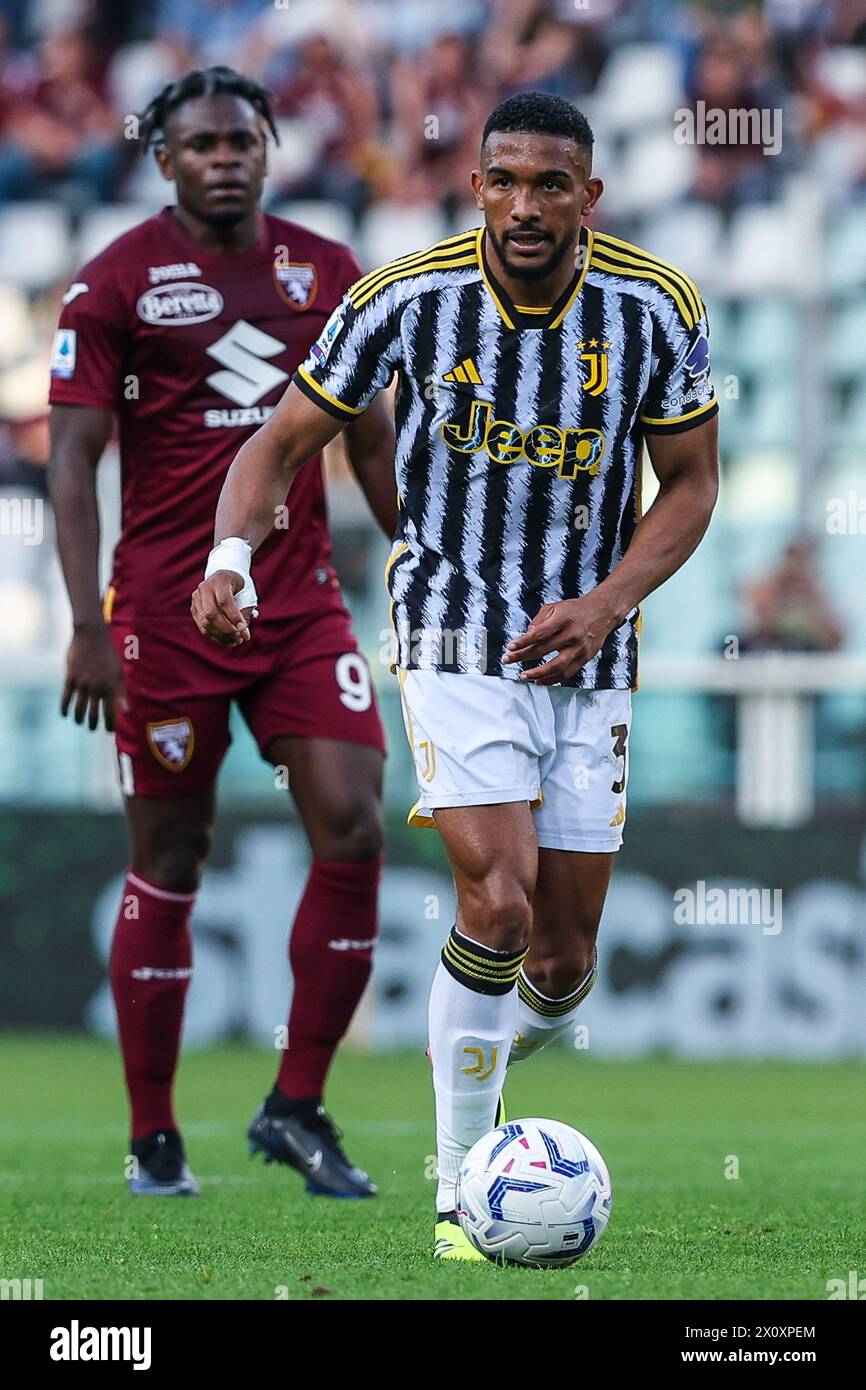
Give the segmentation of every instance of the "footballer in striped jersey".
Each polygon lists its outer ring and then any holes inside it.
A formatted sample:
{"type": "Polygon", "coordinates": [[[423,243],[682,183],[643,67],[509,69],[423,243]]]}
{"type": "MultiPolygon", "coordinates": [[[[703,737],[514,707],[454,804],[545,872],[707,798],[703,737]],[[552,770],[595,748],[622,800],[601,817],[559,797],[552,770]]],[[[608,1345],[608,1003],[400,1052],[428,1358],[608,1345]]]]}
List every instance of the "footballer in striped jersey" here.
{"type": "Polygon", "coordinates": [[[485,123],[479,163],[470,179],[484,225],[371,271],[348,290],[268,423],[241,449],[227,477],[217,513],[218,548],[192,602],[199,630],[228,645],[247,639],[251,629],[233,598],[249,580],[235,557],[266,538],[275,501],[304,458],[363,412],[381,388],[395,378],[399,518],[387,572],[394,630],[394,660],[420,793],[410,819],[439,829],[454,876],[459,908],[431,989],[429,1023],[436,1109],[438,1190],[434,1256],[451,1260],[481,1258],[457,1223],[457,1178],[467,1150],[492,1127],[507,1066],[537,1052],[570,1026],[596,978],[598,926],[624,820],[640,602],[684,564],[708,526],[717,493],[717,405],[710,380],[707,317],[698,289],[685,272],[587,223],[604,188],[592,168],[593,135],[583,114],[561,97],[528,91],[501,102],[485,123]],[[659,482],[657,498],[642,517],[639,472],[645,448],[659,482]]]}

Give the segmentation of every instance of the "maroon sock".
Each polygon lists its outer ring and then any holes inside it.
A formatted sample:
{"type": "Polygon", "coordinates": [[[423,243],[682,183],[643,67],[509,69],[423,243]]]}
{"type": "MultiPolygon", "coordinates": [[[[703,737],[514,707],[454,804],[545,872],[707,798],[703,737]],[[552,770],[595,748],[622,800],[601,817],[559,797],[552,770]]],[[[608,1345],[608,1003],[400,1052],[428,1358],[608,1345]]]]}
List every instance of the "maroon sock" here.
{"type": "Polygon", "coordinates": [[[155,1130],[176,1129],[171,1093],[179,1052],[184,1003],[191,975],[192,948],[189,921],[196,894],[173,893],[158,887],[129,871],[115,928],[110,961],[110,977],[118,1020],[119,1036],[132,1114],[132,1136],[135,1140],[155,1130]]]}
{"type": "Polygon", "coordinates": [[[307,885],[290,934],[289,954],[294,984],[287,1043],[276,1081],[278,1091],[292,1100],[318,1099],[323,1093],[326,1076],[337,1046],[347,1030],[370,975],[377,925],[378,887],[382,857],[360,862],[313,860],[307,885]]]}

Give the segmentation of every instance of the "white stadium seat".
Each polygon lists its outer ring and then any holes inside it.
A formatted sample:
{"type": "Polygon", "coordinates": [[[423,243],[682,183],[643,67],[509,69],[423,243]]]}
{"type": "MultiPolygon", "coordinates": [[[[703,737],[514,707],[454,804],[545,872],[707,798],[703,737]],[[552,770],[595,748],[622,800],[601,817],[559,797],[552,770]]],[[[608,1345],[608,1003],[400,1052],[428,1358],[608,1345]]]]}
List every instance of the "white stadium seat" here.
{"type": "Polygon", "coordinates": [[[83,265],[99,254],[116,239],[153,214],[154,208],[125,203],[120,205],[97,206],[90,209],[85,216],[80,227],[76,250],[76,265],[83,265]]]}
{"type": "Polygon", "coordinates": [[[815,58],[817,77],[836,95],[844,100],[866,94],[866,61],[862,47],[851,45],[831,44],[818,51],[815,58]]]}
{"type": "Polygon", "coordinates": [[[351,244],[355,236],[355,231],[352,217],[346,208],[341,205],[322,200],[310,200],[287,201],[270,210],[277,216],[299,224],[317,234],[338,242],[351,244]]]}
{"type": "Polygon", "coordinates": [[[828,220],[824,250],[824,271],[826,288],[831,291],[845,291],[856,286],[866,287],[866,206],[862,205],[846,208],[828,220]]]}
{"type": "Polygon", "coordinates": [[[644,129],[650,123],[663,122],[668,132],[668,139],[672,138],[674,112],[683,102],[682,65],[676,49],[671,45],[655,43],[636,43],[614,48],[602,72],[596,93],[598,125],[608,131],[644,129]]]}
{"type": "Polygon", "coordinates": [[[366,267],[374,267],[415,251],[422,250],[449,234],[443,215],[435,205],[404,206],[398,203],[382,202],[372,206],[363,218],[361,233],[362,260],[366,267]]]}
{"type": "Polygon", "coordinates": [[[784,205],[759,205],[743,207],[735,215],[728,239],[727,252],[722,269],[722,287],[730,293],[746,295],[770,291],[794,292],[802,288],[804,281],[803,248],[788,210],[784,205]]]}
{"type": "Polygon", "coordinates": [[[718,281],[722,237],[720,213],[716,209],[700,204],[688,204],[664,210],[645,226],[641,243],[651,253],[675,264],[697,282],[704,296],[718,281]]]}
{"type": "Polygon", "coordinates": [[[28,349],[33,341],[34,327],[26,297],[18,287],[10,284],[0,284],[0,370],[20,358],[28,349]]]}
{"type": "Polygon", "coordinates": [[[798,333],[797,314],[793,305],[781,299],[762,299],[744,306],[737,326],[734,353],[740,370],[766,375],[790,374],[796,371],[798,350],[798,333]]]}
{"type": "Polygon", "coordinates": [[[124,114],[140,113],[168,82],[174,79],[176,72],[171,53],[166,45],[146,41],[124,44],[111,60],[107,77],[109,89],[116,106],[124,114]]]}
{"type": "Polygon", "coordinates": [[[612,213],[622,216],[647,215],[667,207],[686,195],[692,183],[695,159],[694,147],[676,144],[669,128],[660,128],[641,135],[635,135],[629,140],[624,154],[611,174],[605,190],[603,206],[612,213]]]}
{"type": "Polygon", "coordinates": [[[41,290],[62,279],[71,268],[70,241],[67,216],[62,208],[55,204],[46,202],[7,203],[0,211],[0,279],[26,291],[41,290]]]}

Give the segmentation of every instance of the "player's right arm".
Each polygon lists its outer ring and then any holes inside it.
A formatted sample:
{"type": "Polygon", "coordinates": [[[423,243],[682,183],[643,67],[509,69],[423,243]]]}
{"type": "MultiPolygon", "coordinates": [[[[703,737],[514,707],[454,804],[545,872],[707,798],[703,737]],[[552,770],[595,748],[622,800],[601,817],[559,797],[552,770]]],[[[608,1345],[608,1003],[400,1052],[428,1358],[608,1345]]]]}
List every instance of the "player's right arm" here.
{"type": "Polygon", "coordinates": [[[122,696],[122,670],[111,643],[102,610],[98,572],[100,529],[96,485],[96,468],[112,431],[112,411],[107,409],[54,404],[51,411],[51,452],[49,468],[49,485],[61,563],[72,609],[73,633],[67,656],[67,671],[60,712],[65,716],[75,699],[73,715],[79,725],[86,719],[91,730],[97,728],[101,708],[107,730],[114,730],[115,704],[122,696]]]}
{"type": "Polygon", "coordinates": [[[209,558],[206,577],[193,594],[191,612],[200,631],[218,643],[235,646],[249,639],[248,617],[256,597],[248,567],[253,553],[264,540],[284,507],[290,486],[304,462],[330,442],[346,425],[359,419],[379,390],[389,382],[400,353],[399,322],[401,307],[388,288],[366,290],[365,281],[376,280],[375,274],[361,280],[347,292],[303,364],[299,368],[273,415],[240,449],[227,474],[217,507],[214,550],[209,558]]]}
{"type": "MultiPolygon", "coordinates": [[[[321,451],[346,425],[321,408],[291,383],[271,418],[241,447],[226,475],[217,506],[214,538],[215,548],[231,538],[245,542],[252,554],[268,535],[283,507],[293,482],[305,461],[321,451]]],[[[219,569],[206,578],[192,594],[191,612],[200,632],[221,644],[236,645],[249,639],[248,608],[240,609],[234,599],[245,586],[245,575],[233,569],[219,569]]]]}
{"type": "Polygon", "coordinates": [[[49,482],[59,553],[72,609],[73,625],[61,710],[64,715],[72,708],[75,721],[96,729],[101,711],[106,728],[113,731],[116,705],[122,698],[122,669],[111,644],[109,630],[103,618],[98,571],[100,530],[96,485],[96,468],[111,434],[112,420],[120,399],[123,367],[128,344],[129,307],[111,264],[98,257],[84,268],[66,293],[52,353],[50,400],[51,448],[49,482]]]}

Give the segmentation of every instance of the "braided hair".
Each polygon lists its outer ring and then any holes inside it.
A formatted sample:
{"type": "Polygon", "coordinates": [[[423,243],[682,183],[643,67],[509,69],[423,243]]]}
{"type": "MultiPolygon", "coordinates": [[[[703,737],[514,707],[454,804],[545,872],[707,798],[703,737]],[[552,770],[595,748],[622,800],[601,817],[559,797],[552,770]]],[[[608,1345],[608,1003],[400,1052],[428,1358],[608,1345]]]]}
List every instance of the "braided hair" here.
{"type": "Polygon", "coordinates": [[[164,126],[170,114],[189,100],[205,96],[234,95],[245,99],[260,116],[277,144],[279,139],[270,102],[270,93],[262,85],[227,66],[220,65],[190,71],[177,81],[168,83],[139,116],[139,138],[143,154],[151,148],[164,143],[164,126]]]}

